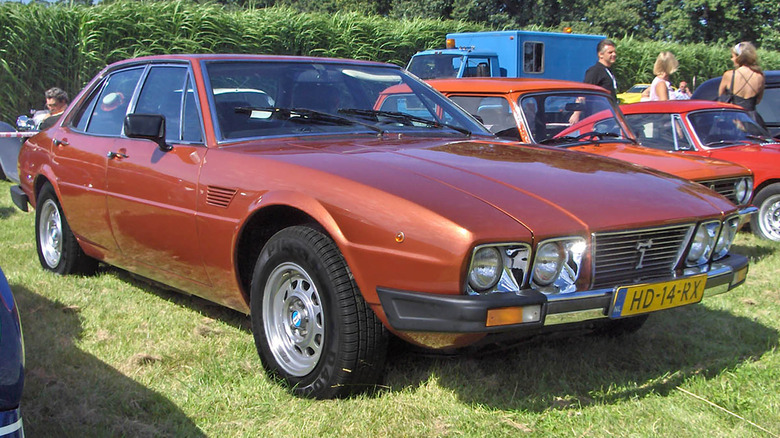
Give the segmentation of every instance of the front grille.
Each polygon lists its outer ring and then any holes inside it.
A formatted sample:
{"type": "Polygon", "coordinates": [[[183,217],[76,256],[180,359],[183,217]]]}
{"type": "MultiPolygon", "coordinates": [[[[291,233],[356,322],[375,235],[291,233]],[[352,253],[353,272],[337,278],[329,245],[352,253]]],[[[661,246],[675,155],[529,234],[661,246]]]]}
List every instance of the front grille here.
{"type": "Polygon", "coordinates": [[[593,288],[600,288],[611,287],[649,279],[667,277],[671,275],[689,239],[694,225],[687,224],[660,228],[655,228],[620,232],[598,233],[594,235],[595,252],[594,257],[593,288]]]}
{"type": "Polygon", "coordinates": [[[742,178],[724,178],[724,179],[697,181],[698,183],[707,187],[730,200],[732,202],[736,204],[738,203],[736,196],[736,184],[742,178]]]}

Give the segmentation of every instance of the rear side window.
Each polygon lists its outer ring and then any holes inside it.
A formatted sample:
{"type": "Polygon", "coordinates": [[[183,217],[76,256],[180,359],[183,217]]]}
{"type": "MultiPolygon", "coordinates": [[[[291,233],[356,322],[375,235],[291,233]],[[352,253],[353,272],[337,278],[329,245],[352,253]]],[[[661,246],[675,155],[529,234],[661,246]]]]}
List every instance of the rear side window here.
{"type": "Polygon", "coordinates": [[[74,127],[78,130],[92,134],[117,136],[121,134],[124,120],[130,100],[143,71],[142,67],[117,72],[110,75],[104,80],[102,84],[79,111],[73,122],[74,127]]]}

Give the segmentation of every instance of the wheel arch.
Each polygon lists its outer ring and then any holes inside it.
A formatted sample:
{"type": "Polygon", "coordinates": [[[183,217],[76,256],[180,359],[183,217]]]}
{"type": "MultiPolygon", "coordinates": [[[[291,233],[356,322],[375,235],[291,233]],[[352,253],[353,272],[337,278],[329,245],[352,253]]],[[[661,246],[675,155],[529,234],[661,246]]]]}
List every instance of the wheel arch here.
{"type": "Polygon", "coordinates": [[[234,260],[239,281],[247,302],[250,301],[250,285],[255,264],[260,253],[267,242],[275,233],[291,226],[306,225],[316,229],[331,238],[343,253],[343,246],[338,243],[343,240],[343,236],[334,219],[322,204],[306,195],[295,193],[267,193],[256,205],[255,209],[248,217],[242,226],[235,245],[234,260]]]}
{"type": "Polygon", "coordinates": [[[754,187],[753,192],[753,197],[762,190],[767,187],[774,184],[780,183],[780,178],[770,178],[768,179],[763,181],[758,185],[754,187]]]}

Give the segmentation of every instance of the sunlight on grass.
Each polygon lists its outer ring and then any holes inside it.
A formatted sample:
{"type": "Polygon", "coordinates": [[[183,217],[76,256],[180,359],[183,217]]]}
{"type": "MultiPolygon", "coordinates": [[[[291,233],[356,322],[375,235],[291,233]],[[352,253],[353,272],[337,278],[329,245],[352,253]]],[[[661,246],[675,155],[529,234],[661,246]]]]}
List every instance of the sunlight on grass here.
{"type": "Polygon", "coordinates": [[[116,269],[105,267],[94,277],[58,277],[40,269],[34,246],[33,213],[22,213],[14,208],[7,193],[11,183],[0,182],[0,262],[19,303],[26,337],[27,375],[23,413],[28,436],[279,436],[457,436],[482,437],[553,436],[772,437],[749,422],[777,434],[780,429],[780,361],[777,345],[780,326],[780,246],[741,232],[735,250],[750,256],[752,262],[746,285],[697,305],[655,314],[638,333],[617,339],[581,334],[566,338],[532,340],[513,349],[477,356],[424,356],[405,346],[393,346],[383,386],[374,394],[362,394],[346,400],[318,401],[296,398],[266,375],[255,350],[248,317],[200,299],[159,289],[116,269]],[[689,392],[741,417],[744,421],[683,392],[689,392]]]}

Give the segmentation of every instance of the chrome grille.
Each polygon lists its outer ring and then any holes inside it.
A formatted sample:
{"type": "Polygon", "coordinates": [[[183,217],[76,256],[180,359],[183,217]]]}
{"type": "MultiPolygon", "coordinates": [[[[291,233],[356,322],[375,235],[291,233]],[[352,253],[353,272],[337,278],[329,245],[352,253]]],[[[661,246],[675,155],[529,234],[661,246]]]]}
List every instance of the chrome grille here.
{"type": "Polygon", "coordinates": [[[671,275],[689,239],[693,229],[693,224],[619,232],[601,233],[594,234],[594,242],[595,248],[594,257],[593,288],[611,287],[631,282],[642,281],[652,278],[667,277],[671,275]]]}
{"type": "Polygon", "coordinates": [[[724,178],[724,179],[697,181],[695,181],[707,187],[730,200],[732,202],[736,204],[738,203],[736,197],[736,184],[742,178],[724,178]]]}

